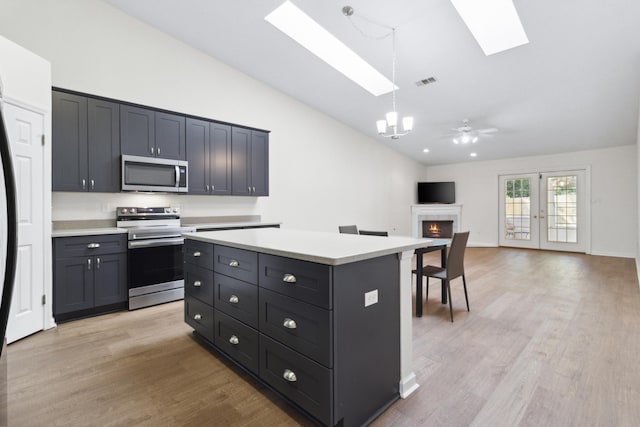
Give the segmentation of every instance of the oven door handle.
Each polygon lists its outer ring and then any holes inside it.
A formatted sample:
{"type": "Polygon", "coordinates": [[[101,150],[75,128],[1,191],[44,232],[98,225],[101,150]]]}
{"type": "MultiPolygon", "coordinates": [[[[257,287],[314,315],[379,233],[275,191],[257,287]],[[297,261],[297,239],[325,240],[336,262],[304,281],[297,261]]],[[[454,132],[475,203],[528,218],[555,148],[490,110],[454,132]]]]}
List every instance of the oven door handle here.
{"type": "Polygon", "coordinates": [[[155,239],[132,241],[128,241],[128,248],[131,249],[143,248],[163,246],[180,245],[184,243],[184,237],[179,237],[177,238],[171,238],[155,239]]]}

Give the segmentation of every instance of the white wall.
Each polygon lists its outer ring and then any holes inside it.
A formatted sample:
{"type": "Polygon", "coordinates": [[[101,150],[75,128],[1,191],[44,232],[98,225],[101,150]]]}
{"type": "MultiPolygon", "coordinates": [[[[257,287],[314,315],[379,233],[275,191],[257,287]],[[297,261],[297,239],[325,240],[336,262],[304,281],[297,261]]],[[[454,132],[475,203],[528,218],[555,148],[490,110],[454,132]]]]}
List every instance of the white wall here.
{"type": "Polygon", "coordinates": [[[638,223],[638,180],[637,176],[638,160],[637,147],[632,145],[607,149],[576,152],[562,154],[490,161],[482,161],[432,167],[428,167],[424,179],[434,181],[451,180],[456,182],[456,202],[462,204],[462,229],[471,229],[470,244],[481,246],[498,246],[498,203],[499,199],[498,175],[503,173],[549,171],[573,167],[591,165],[591,254],[627,257],[635,257],[637,253],[638,223]]]}
{"type": "Polygon", "coordinates": [[[338,224],[356,223],[362,227],[390,230],[396,234],[410,234],[410,205],[414,203],[415,183],[424,170],[423,166],[377,142],[206,55],[175,40],[101,2],[94,0],[0,0],[0,33],[51,61],[54,86],[270,130],[270,198],[236,197],[100,195],[66,193],[53,195],[53,220],[114,218],[115,206],[143,203],[182,205],[184,216],[260,214],[266,220],[283,221],[284,227],[336,231],[338,224]]]}

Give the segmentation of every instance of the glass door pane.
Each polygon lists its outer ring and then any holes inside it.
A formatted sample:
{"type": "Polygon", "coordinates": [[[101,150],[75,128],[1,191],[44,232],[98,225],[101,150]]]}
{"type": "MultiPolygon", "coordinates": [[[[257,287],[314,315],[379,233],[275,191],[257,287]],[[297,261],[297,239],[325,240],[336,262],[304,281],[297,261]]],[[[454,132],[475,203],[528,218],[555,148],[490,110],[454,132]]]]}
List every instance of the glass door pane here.
{"type": "Polygon", "coordinates": [[[538,174],[528,174],[527,175],[501,176],[500,181],[501,192],[500,197],[500,245],[533,248],[537,248],[539,244],[537,212],[538,200],[538,174]]]}
{"type": "Polygon", "coordinates": [[[540,215],[544,232],[542,233],[540,245],[542,249],[547,249],[580,252],[586,252],[585,213],[585,203],[586,199],[585,170],[574,170],[542,173],[540,197],[541,210],[540,215]]]}

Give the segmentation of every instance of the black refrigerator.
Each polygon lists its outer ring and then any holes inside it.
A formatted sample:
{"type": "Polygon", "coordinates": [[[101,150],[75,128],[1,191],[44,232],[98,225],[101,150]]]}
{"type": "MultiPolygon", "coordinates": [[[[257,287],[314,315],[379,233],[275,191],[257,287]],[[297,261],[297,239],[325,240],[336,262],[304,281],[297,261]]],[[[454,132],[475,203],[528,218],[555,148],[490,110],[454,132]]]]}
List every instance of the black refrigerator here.
{"type": "MultiPolygon", "coordinates": [[[[6,251],[0,251],[0,254],[5,253],[4,271],[0,270],[3,275],[3,284],[0,290],[0,337],[1,341],[0,358],[0,426],[7,426],[7,360],[6,335],[15,278],[17,255],[17,216],[16,185],[10,145],[2,112],[2,104],[0,98],[0,151],[4,188],[0,188],[0,197],[4,197],[6,203],[0,203],[0,206],[6,206],[6,212],[0,213],[0,242],[6,242],[6,251]]],[[[4,265],[0,262],[0,268],[4,265]]]]}

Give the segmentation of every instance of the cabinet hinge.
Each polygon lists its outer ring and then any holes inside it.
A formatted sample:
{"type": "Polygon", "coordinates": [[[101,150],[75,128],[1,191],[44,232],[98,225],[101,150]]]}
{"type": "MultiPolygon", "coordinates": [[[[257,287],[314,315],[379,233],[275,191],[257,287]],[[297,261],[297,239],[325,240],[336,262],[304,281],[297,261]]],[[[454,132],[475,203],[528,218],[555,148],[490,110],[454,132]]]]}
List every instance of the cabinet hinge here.
{"type": "Polygon", "coordinates": [[[42,305],[45,305],[46,303],[46,295],[43,294],[42,297],[42,305]]]}
{"type": "Polygon", "coordinates": [[[44,147],[45,144],[45,136],[43,133],[41,136],[41,142],[44,147]]]}

